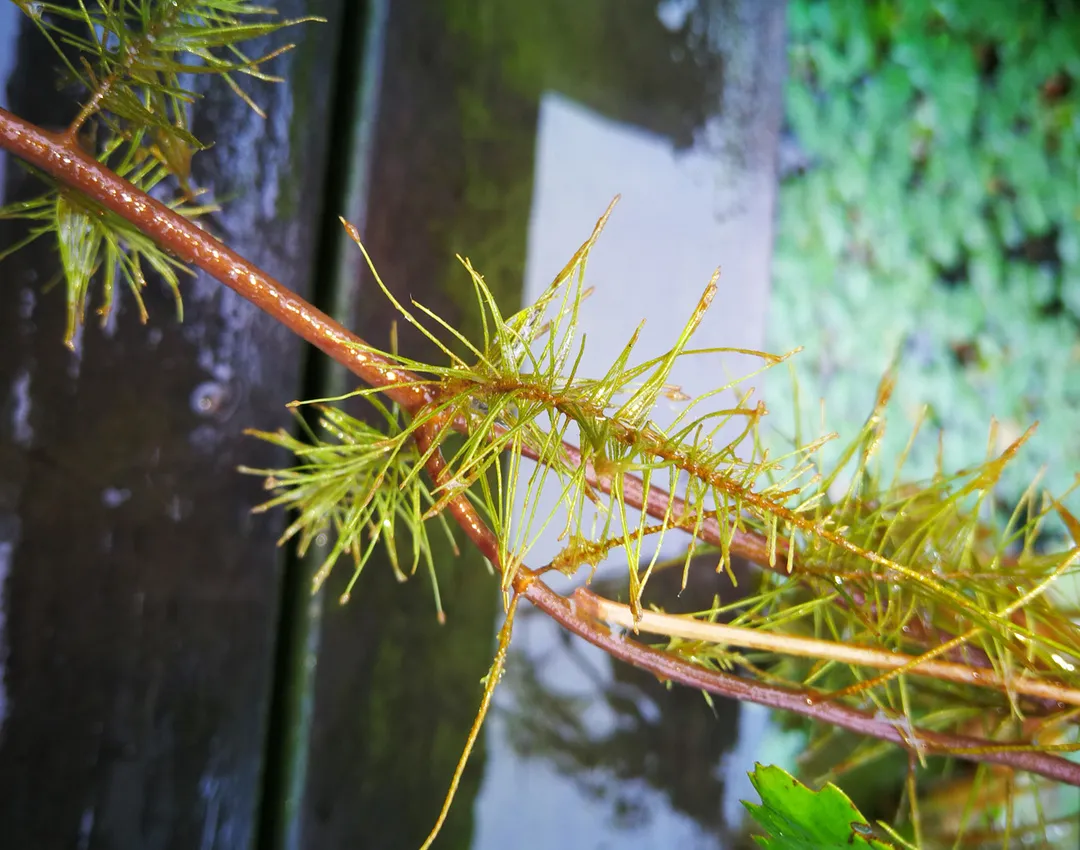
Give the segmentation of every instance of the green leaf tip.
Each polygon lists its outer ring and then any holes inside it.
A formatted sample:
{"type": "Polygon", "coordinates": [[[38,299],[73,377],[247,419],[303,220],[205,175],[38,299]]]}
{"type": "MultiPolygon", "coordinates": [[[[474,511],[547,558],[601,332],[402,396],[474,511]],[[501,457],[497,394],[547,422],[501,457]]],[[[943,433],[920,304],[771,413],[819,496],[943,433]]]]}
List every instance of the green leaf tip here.
{"type": "MultiPolygon", "coordinates": [[[[274,10],[246,0],[82,0],[78,4],[14,0],[60,57],[66,81],[83,90],[83,106],[60,138],[66,147],[96,156],[98,161],[146,195],[168,180],[162,200],[176,213],[192,220],[216,207],[193,202],[200,192],[190,185],[192,155],[207,147],[189,131],[191,106],[200,96],[189,83],[195,75],[220,77],[257,115],[266,116],[235,80],[239,75],[266,82],[281,82],[261,68],[294,46],[290,44],[248,55],[246,44],[302,23],[324,21],[317,17],[278,19],[274,10]]],[[[64,343],[75,349],[95,280],[103,294],[98,312],[103,325],[113,309],[117,283],[129,289],[143,323],[148,318],[142,295],[148,271],[153,271],[173,292],[180,321],[183,314],[178,275],[189,268],[130,222],[92,201],[61,188],[46,177],[49,187],[38,198],[1,207],[0,218],[28,221],[28,233],[0,255],[0,260],[49,232],[56,235],[62,274],[67,284],[67,319],[64,343]]]]}
{"type": "Polygon", "coordinates": [[[822,850],[858,848],[872,848],[876,850],[895,850],[895,845],[876,838],[874,829],[861,814],[849,798],[835,785],[828,783],[819,791],[812,791],[781,768],[757,764],[749,776],[762,801],[760,805],[743,801],[753,819],[765,830],[767,834],[753,836],[760,845],[771,850],[822,850]]]}
{"type": "MultiPolygon", "coordinates": [[[[283,430],[271,433],[248,429],[246,433],[292,452],[299,464],[289,469],[254,469],[240,466],[240,472],[262,476],[274,497],[253,509],[258,513],[280,506],[295,510],[297,514],[278,542],[298,538],[298,554],[303,555],[314,543],[322,560],[313,577],[312,592],[319,592],[341,556],[353,561],[353,574],[340,597],[342,605],[350,600],[354,586],[376,546],[381,543],[395,577],[403,582],[423,564],[431,580],[437,619],[445,621],[435,568],[435,558],[426,525],[427,515],[438,496],[418,473],[418,453],[403,429],[398,408],[387,408],[376,399],[369,399],[384,423],[380,429],[332,407],[320,405],[318,423],[326,438],[320,437],[296,414],[303,440],[283,430]]],[[[456,547],[446,516],[439,514],[438,525],[456,554],[456,547]]]]}

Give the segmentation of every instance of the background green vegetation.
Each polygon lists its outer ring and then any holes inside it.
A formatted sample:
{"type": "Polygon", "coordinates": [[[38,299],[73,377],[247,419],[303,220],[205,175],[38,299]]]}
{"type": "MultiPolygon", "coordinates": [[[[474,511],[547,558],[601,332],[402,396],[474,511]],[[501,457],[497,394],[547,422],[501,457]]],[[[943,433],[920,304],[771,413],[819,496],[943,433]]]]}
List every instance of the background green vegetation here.
{"type": "MultiPolygon", "coordinates": [[[[796,362],[806,433],[819,433],[816,399],[825,398],[825,426],[848,438],[866,417],[875,384],[895,355],[901,365],[882,454],[889,468],[903,449],[923,403],[930,405],[924,432],[906,464],[905,479],[932,475],[937,457],[937,429],[943,429],[944,466],[955,469],[983,458],[991,417],[1000,420],[999,450],[1038,419],[1041,427],[1004,479],[1001,492],[1008,503],[1019,496],[1041,466],[1048,466],[1044,484],[1056,495],[1071,486],[1080,461],[1080,200],[1080,5],[1072,2],[889,0],[870,2],[795,0],[789,5],[790,73],[786,91],[787,128],[798,160],[781,188],[768,349],[806,348],[796,362]]],[[[773,424],[790,434],[794,401],[775,391],[769,394],[773,424]]]]}

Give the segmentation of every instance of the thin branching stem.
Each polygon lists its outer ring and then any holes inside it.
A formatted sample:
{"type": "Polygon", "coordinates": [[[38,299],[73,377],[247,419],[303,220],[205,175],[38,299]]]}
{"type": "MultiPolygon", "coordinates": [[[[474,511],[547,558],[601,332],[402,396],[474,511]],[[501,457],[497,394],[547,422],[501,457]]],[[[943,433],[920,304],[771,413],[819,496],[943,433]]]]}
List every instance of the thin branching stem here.
{"type": "MultiPolygon", "coordinates": [[[[715,516],[706,516],[695,530],[685,529],[700,540],[719,547],[728,546],[732,554],[740,556],[761,567],[786,574],[787,541],[777,540],[777,558],[770,563],[768,541],[764,536],[754,531],[740,528],[733,529],[729,540],[722,536],[719,522],[715,516]]],[[[670,525],[681,527],[695,515],[681,497],[671,495],[663,488],[651,485],[646,488],[640,477],[627,473],[620,476],[621,497],[627,506],[643,511],[653,518],[668,521],[670,525]]],[[[591,461],[583,460],[579,447],[563,442],[562,450],[566,464],[571,468],[584,465],[587,484],[597,490],[610,496],[614,481],[611,475],[598,473],[591,461]]],[[[523,446],[521,453],[533,461],[544,462],[539,452],[528,446],[523,446]]]]}
{"type": "Polygon", "coordinates": [[[449,812],[472,751],[478,739],[483,723],[490,708],[495,689],[504,671],[513,629],[514,617],[521,597],[515,596],[510,602],[504,622],[499,632],[497,652],[485,680],[481,703],[468,735],[467,740],[454,772],[449,789],[435,823],[419,850],[429,850],[441,831],[449,812]]]}
{"type": "MultiPolygon", "coordinates": [[[[561,596],[540,580],[539,572],[523,566],[518,569],[513,582],[516,598],[523,597],[565,628],[616,658],[663,679],[728,697],[789,711],[857,733],[901,745],[915,754],[956,756],[970,761],[1001,764],[1040,775],[1080,787],[1080,764],[1037,750],[1004,746],[991,740],[926,730],[824,699],[827,695],[749,680],[732,674],[710,670],[616,634],[590,616],[586,606],[561,596]]],[[[455,517],[468,518],[460,525],[480,551],[496,553],[492,564],[498,567],[498,542],[493,533],[471,507],[463,494],[450,498],[448,508],[455,517]]],[[[438,452],[432,452],[428,467],[430,474],[442,476],[438,452]]],[[[431,441],[427,425],[418,430],[418,442],[431,441]]]]}
{"type": "MultiPolygon", "coordinates": [[[[364,341],[187,219],[145,194],[78,148],[69,137],[48,133],[0,108],[0,145],[60,182],[125,219],[180,260],[193,264],[241,295],[413,414],[436,401],[434,385],[408,373],[367,346],[364,341]]],[[[818,701],[811,692],[762,683],[707,669],[615,635],[580,612],[540,580],[536,572],[523,568],[515,572],[514,589],[560,624],[615,657],[667,680],[714,693],[789,711],[923,753],[952,754],[970,760],[1007,765],[1080,786],[1080,765],[1047,753],[1001,745],[992,741],[919,729],[880,718],[839,703],[818,701]]],[[[643,509],[654,518],[678,522],[686,507],[678,499],[629,475],[620,476],[621,497],[630,506],[643,509]]],[[[449,500],[448,511],[494,565],[499,565],[497,540],[462,494],[449,500]]],[[[764,566],[778,562],[776,540],[771,550],[765,537],[747,530],[728,542],[731,551],[764,566]]],[[[445,467],[437,451],[425,452],[424,443],[434,449],[434,424],[417,429],[421,454],[428,453],[427,468],[437,485],[445,467]]],[[[720,544],[720,526],[712,516],[695,529],[697,537],[720,544]]],[[[609,494],[614,482],[591,467],[586,465],[591,485],[609,494]]],[[[581,465],[583,459],[575,447],[566,446],[567,460],[581,465]]],[[[453,422],[455,429],[466,429],[464,422],[453,422]]]]}
{"type": "MultiPolygon", "coordinates": [[[[707,669],[611,632],[592,617],[589,603],[579,592],[569,601],[542,582],[538,572],[521,565],[514,575],[515,600],[523,597],[568,630],[616,658],[667,680],[719,695],[789,711],[863,735],[898,744],[919,755],[954,756],[971,761],[1006,765],[1080,787],[1080,765],[1055,755],[975,737],[937,732],[872,714],[827,699],[827,695],[744,679],[735,675],[707,669]]],[[[447,507],[473,543],[500,569],[498,539],[463,495],[459,493],[448,500],[447,507]]],[[[445,478],[445,463],[431,439],[438,426],[427,422],[416,431],[421,454],[428,454],[427,469],[438,485],[445,478]]],[[[635,617],[630,611],[630,626],[635,617]]],[[[599,604],[600,598],[590,594],[599,604]]]]}
{"type": "Polygon", "coordinates": [[[432,400],[432,394],[419,383],[410,385],[392,365],[346,328],[233,251],[202,228],[141,191],[71,143],[65,143],[63,137],[45,131],[0,108],[0,145],[60,181],[128,221],[179,259],[205,271],[337,361],[372,386],[385,388],[387,397],[411,411],[432,400]]]}
{"type": "Polygon", "coordinates": [[[895,671],[901,669],[912,675],[921,675],[968,685],[1018,693],[1042,699],[1080,706],[1080,690],[1039,679],[1031,679],[1015,676],[1007,680],[997,672],[961,663],[926,660],[901,653],[815,638],[810,638],[706,621],[697,618],[646,611],[637,615],[629,606],[606,599],[585,588],[580,588],[573,594],[577,607],[595,619],[631,630],[685,639],[834,661],[840,663],[895,671]]]}
{"type": "Polygon", "coordinates": [[[1026,771],[1075,786],[1080,786],[1080,765],[1055,755],[978,738],[933,731],[912,726],[903,720],[890,720],[835,702],[819,702],[813,692],[748,680],[732,674],[710,670],[644,645],[611,630],[577,611],[573,601],[558,594],[545,584],[533,576],[520,579],[520,593],[565,628],[617,659],[654,674],[661,680],[674,682],[723,696],[788,711],[859,734],[898,744],[908,750],[925,755],[955,756],[969,761],[999,764],[1026,771]]]}
{"type": "Polygon", "coordinates": [[[89,119],[100,111],[114,86],[125,81],[130,68],[148,52],[152,52],[153,43],[159,31],[171,21],[180,11],[179,6],[167,7],[163,18],[156,20],[140,38],[135,39],[124,53],[122,58],[94,90],[75,118],[59,138],[68,148],[76,145],[79,132],[89,119]]]}
{"type": "MultiPolygon", "coordinates": [[[[386,396],[410,412],[434,401],[434,395],[420,378],[402,369],[373,351],[363,340],[195,224],[144,193],[61,136],[44,131],[0,107],[0,146],[124,218],[175,256],[198,267],[257,306],[369,384],[384,389],[386,396]]],[[[646,511],[654,519],[669,517],[675,525],[690,512],[682,499],[654,486],[645,488],[640,478],[629,474],[622,476],[622,496],[628,506],[646,511]]],[[[770,567],[767,540],[756,532],[736,528],[729,543],[731,552],[764,567],[770,567]]],[[[585,464],[587,482],[599,491],[611,494],[612,476],[598,474],[591,462],[583,461],[579,448],[564,442],[562,451],[569,466],[585,464]]],[[[721,529],[715,517],[706,517],[695,536],[713,545],[721,545],[721,529]]],[[[533,460],[541,460],[537,452],[523,445],[521,454],[533,460]]],[[[463,420],[453,423],[456,430],[468,430],[463,420]]],[[[783,541],[777,547],[782,553],[783,541]]]]}

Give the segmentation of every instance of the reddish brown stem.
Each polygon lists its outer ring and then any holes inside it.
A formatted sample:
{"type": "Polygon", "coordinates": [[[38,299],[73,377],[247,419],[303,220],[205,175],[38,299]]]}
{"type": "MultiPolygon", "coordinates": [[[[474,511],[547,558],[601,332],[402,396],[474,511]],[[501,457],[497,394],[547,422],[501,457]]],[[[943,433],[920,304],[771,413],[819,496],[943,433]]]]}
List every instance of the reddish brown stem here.
{"type": "Polygon", "coordinates": [[[0,108],[0,145],[129,222],[172,254],[213,276],[370,384],[385,390],[387,396],[410,411],[431,400],[431,393],[422,385],[411,385],[391,362],[369,349],[361,339],[193,223],[147,195],[72,144],[65,144],[63,136],[48,133],[0,108]]]}
{"type": "MultiPolygon", "coordinates": [[[[433,390],[366,346],[362,340],[194,224],[148,196],[61,137],[46,132],[0,108],[0,146],[133,224],[165,249],[216,278],[408,410],[415,411],[434,400],[433,390]]],[[[994,747],[993,741],[919,730],[900,730],[895,724],[838,703],[813,702],[812,695],[705,669],[620,637],[572,610],[568,602],[541,582],[534,571],[522,568],[514,582],[515,589],[561,625],[619,659],[673,682],[794,712],[859,733],[934,752],[994,747]]],[[[1004,750],[996,752],[961,752],[961,758],[1007,765],[1080,786],[1080,765],[1045,753],[1004,750]]],[[[677,521],[685,512],[685,504],[657,488],[644,489],[641,481],[627,477],[623,482],[625,501],[657,518],[674,515],[677,521]]],[[[488,559],[498,566],[498,546],[491,532],[464,497],[456,497],[447,508],[488,559]]],[[[731,542],[731,551],[768,566],[767,547],[762,536],[742,531],[731,542]]],[[[712,518],[698,530],[698,537],[719,544],[721,528],[712,518]]],[[[433,451],[427,468],[437,484],[445,478],[442,457],[433,451]]],[[[587,466],[590,484],[609,493],[611,483],[587,466]]],[[[432,446],[434,424],[419,430],[421,452],[432,446]]],[[[581,464],[581,455],[574,446],[566,446],[568,458],[581,464]]]]}
{"type": "Polygon", "coordinates": [[[1068,784],[1080,786],[1080,765],[1049,753],[1011,749],[991,750],[1002,745],[989,740],[907,727],[896,721],[880,718],[840,703],[818,702],[815,693],[752,681],[730,674],[706,669],[610,632],[606,627],[582,617],[565,597],[558,595],[532,574],[518,581],[526,598],[565,628],[618,659],[667,680],[719,695],[789,711],[863,735],[893,742],[911,751],[920,750],[928,755],[949,755],[970,761],[1000,764],[1027,771],[1068,784]]]}
{"type": "MultiPolygon", "coordinates": [[[[214,238],[197,225],[148,196],[59,135],[48,133],[0,108],[0,145],[13,153],[130,222],[175,256],[200,268],[284,324],[372,386],[382,388],[387,396],[411,412],[434,398],[417,376],[398,368],[372,350],[359,337],[214,238]]],[[[652,486],[646,492],[640,479],[625,475],[622,484],[626,503],[660,520],[668,515],[667,502],[672,501],[671,517],[677,522],[687,513],[684,501],[652,486]]],[[[769,566],[767,540],[755,533],[736,530],[729,544],[732,552],[762,566],[769,566]]],[[[719,523],[712,517],[704,521],[696,536],[718,546],[721,540],[719,523]]],[[[589,485],[610,494],[611,482],[585,463],[589,485]]],[[[569,463],[583,463],[579,449],[565,442],[563,448],[569,463]]],[[[538,460],[534,451],[524,450],[525,456],[538,460]]],[[[462,420],[454,425],[462,431],[467,425],[462,420]]],[[[784,550],[778,541],[778,561],[784,550]]]]}
{"type": "MultiPolygon", "coordinates": [[[[540,580],[537,572],[522,566],[515,575],[514,590],[569,631],[618,659],[667,680],[719,695],[792,712],[860,734],[896,743],[912,752],[959,757],[969,761],[1002,764],[1080,787],[1080,765],[1048,753],[1020,750],[992,750],[1002,745],[986,739],[931,731],[875,716],[838,702],[826,702],[823,694],[752,681],[735,675],[707,669],[615,634],[575,609],[574,602],[554,592],[540,580]]],[[[469,537],[496,567],[500,568],[497,539],[462,494],[449,501],[448,509],[469,537]]],[[[437,426],[429,423],[418,430],[417,440],[421,453],[432,450],[426,467],[437,485],[445,481],[445,463],[431,440],[437,426]]]]}
{"type": "MultiPolygon", "coordinates": [[[[1080,787],[1080,765],[1048,753],[1031,750],[997,749],[1001,744],[985,739],[926,730],[862,711],[838,702],[828,702],[821,692],[794,689],[753,681],[731,674],[710,670],[618,635],[575,609],[575,603],[556,593],[540,580],[538,572],[523,566],[518,569],[513,582],[513,589],[565,628],[616,658],[664,679],[719,695],[789,711],[860,734],[896,743],[914,753],[951,756],[971,761],[1002,764],[1080,787]]],[[[474,543],[501,572],[497,539],[463,494],[450,499],[447,508],[474,543]]],[[[419,428],[416,437],[421,454],[428,454],[427,470],[437,485],[445,483],[445,462],[433,441],[440,424],[434,421],[419,428]]]]}
{"type": "MultiPolygon", "coordinates": [[[[673,525],[678,525],[690,515],[684,500],[652,485],[646,490],[641,478],[625,474],[621,479],[622,497],[628,506],[644,511],[651,517],[662,520],[667,516],[673,525]]],[[[767,540],[760,534],[735,528],[727,545],[730,552],[760,566],[786,573],[787,543],[781,539],[777,540],[775,561],[770,563],[767,540]]],[[[579,466],[584,462],[587,481],[591,487],[610,495],[613,480],[597,473],[591,462],[583,460],[579,448],[564,441],[562,451],[569,465],[579,466]]],[[[714,517],[707,517],[694,532],[694,537],[719,547],[723,544],[719,521],[714,517]]],[[[522,455],[540,462],[539,453],[527,446],[522,449],[522,455]]]]}
{"type": "MultiPolygon", "coordinates": [[[[490,563],[501,571],[501,561],[498,542],[495,536],[471,503],[463,494],[459,494],[448,501],[446,509],[490,563]]],[[[430,421],[416,429],[415,440],[421,456],[428,455],[426,470],[438,488],[444,486],[447,480],[445,459],[436,443],[436,436],[441,426],[437,421],[430,421]]]]}

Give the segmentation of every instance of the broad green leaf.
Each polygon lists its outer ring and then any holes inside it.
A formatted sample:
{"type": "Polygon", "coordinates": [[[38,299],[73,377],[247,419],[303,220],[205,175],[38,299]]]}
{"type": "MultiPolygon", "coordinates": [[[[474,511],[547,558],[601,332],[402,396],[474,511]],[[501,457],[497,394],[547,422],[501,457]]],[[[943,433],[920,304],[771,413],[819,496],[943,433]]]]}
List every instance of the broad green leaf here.
{"type": "Polygon", "coordinates": [[[874,830],[851,801],[838,787],[828,782],[820,792],[812,791],[781,768],[758,764],[749,777],[762,799],[761,805],[744,802],[752,817],[767,833],[763,836],[754,836],[758,843],[771,850],[845,850],[864,848],[887,850],[896,846],[876,838],[874,830]]]}

